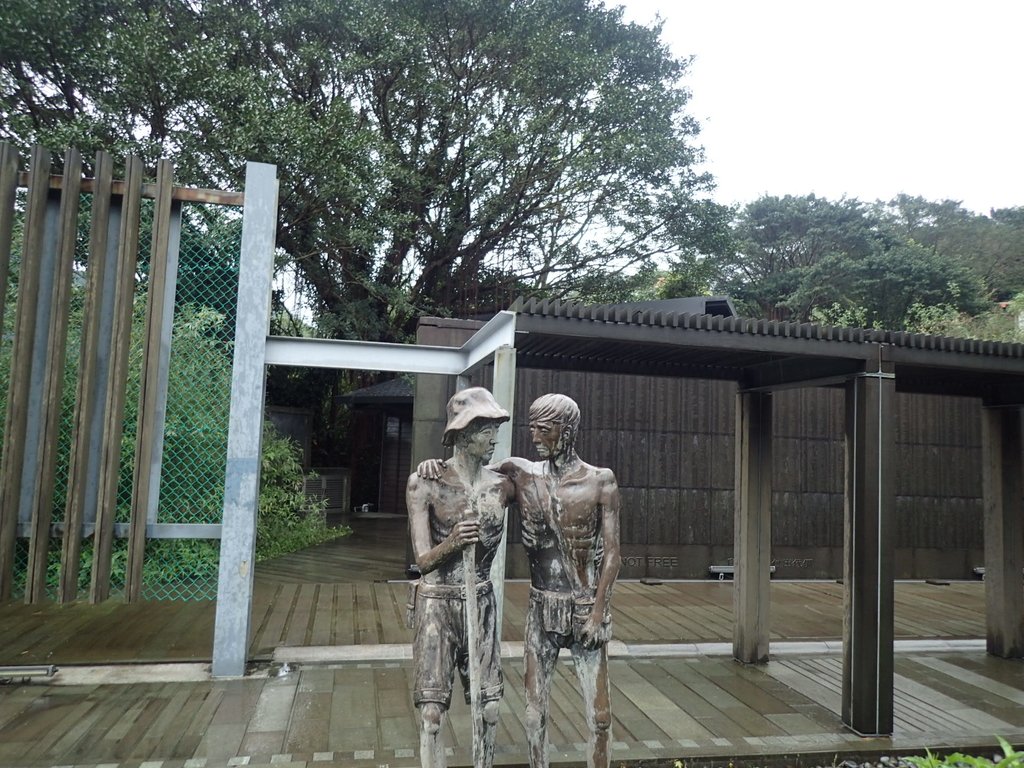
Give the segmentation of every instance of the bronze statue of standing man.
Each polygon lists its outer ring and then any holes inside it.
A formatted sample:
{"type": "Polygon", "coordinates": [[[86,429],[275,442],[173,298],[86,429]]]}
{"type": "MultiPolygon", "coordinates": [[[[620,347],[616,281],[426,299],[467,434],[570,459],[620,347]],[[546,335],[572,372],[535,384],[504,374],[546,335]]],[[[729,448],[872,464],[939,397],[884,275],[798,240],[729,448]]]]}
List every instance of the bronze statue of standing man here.
{"type": "Polygon", "coordinates": [[[620,568],[619,539],[620,497],[614,472],[583,462],[574,449],[580,421],[580,409],[570,397],[551,393],[535,400],[529,412],[529,434],[542,460],[536,463],[514,458],[503,462],[498,470],[513,480],[522,518],[522,536],[529,560],[531,584],[525,639],[526,724],[532,768],[545,768],[549,765],[547,731],[553,669],[561,648],[570,648],[581,690],[589,733],[588,767],[605,768],[610,765],[610,729],[611,721],[607,647],[611,634],[610,596],[620,568]]]}
{"type": "MultiPolygon", "coordinates": [[[[616,478],[611,470],[586,464],[576,453],[575,442],[579,431],[580,411],[574,400],[561,394],[547,394],[534,401],[529,411],[530,436],[542,460],[535,462],[512,457],[490,467],[512,480],[522,519],[522,536],[529,560],[531,585],[524,646],[525,685],[527,702],[526,723],[531,768],[547,768],[549,762],[547,733],[553,670],[561,648],[570,649],[581,689],[589,734],[588,765],[592,768],[607,768],[610,764],[610,691],[606,645],[611,635],[610,598],[620,568],[619,533],[620,498],[616,478]]],[[[436,477],[447,468],[442,462],[427,461],[416,469],[422,477],[436,477]]]]}
{"type": "Polygon", "coordinates": [[[444,444],[454,446],[454,454],[435,480],[411,475],[407,487],[410,535],[421,579],[416,588],[413,654],[415,671],[414,701],[421,717],[421,765],[425,768],[442,768],[447,764],[441,731],[450,705],[455,671],[459,672],[467,702],[473,702],[474,764],[483,768],[492,766],[499,704],[503,692],[496,604],[490,578],[490,568],[503,533],[505,511],[515,492],[509,479],[486,468],[493,454],[499,424],[510,418],[486,389],[475,387],[457,392],[448,403],[444,444]]]}

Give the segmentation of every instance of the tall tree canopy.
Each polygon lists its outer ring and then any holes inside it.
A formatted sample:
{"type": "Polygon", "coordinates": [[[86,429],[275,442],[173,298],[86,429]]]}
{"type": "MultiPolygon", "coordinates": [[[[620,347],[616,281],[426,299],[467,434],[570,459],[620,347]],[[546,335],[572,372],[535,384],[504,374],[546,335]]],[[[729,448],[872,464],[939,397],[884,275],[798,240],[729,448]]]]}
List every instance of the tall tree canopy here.
{"type": "Polygon", "coordinates": [[[0,8],[0,136],[23,147],[35,142],[140,153],[149,160],[170,156],[188,184],[239,186],[244,159],[274,162],[280,171],[282,212],[277,241],[306,285],[323,335],[358,338],[401,339],[421,312],[491,310],[519,292],[573,293],[601,286],[594,276],[643,266],[655,255],[694,251],[718,240],[725,219],[722,209],[706,200],[712,179],[698,171],[697,124],[685,113],[689,93],[681,83],[689,61],[674,58],[659,39],[660,29],[624,22],[621,9],[606,9],[600,0],[57,0],[7,0],[0,8]]]}
{"type": "Polygon", "coordinates": [[[1024,290],[1024,208],[995,209],[987,216],[978,215],[962,207],[959,202],[950,200],[932,201],[907,195],[900,195],[887,203],[877,203],[874,208],[884,224],[897,237],[915,242],[939,258],[952,258],[968,266],[983,282],[986,290],[994,298],[1007,299],[1024,290]]]}
{"type": "Polygon", "coordinates": [[[820,282],[818,278],[833,265],[837,256],[840,262],[858,259],[871,251],[875,237],[862,204],[855,200],[832,201],[812,195],[802,197],[787,196],[783,197],[765,196],[745,206],[738,214],[734,227],[736,253],[724,266],[723,287],[753,315],[781,319],[808,319],[811,308],[833,300],[834,283],[820,282]]]}
{"type": "Polygon", "coordinates": [[[1024,287],[1024,228],[1018,208],[993,211],[990,216],[975,215],[954,201],[932,202],[903,194],[888,202],[864,203],[852,198],[836,201],[812,196],[761,197],[740,209],[733,224],[735,252],[715,263],[719,270],[712,282],[716,290],[730,294],[748,315],[803,321],[814,320],[897,329],[914,327],[925,307],[941,307],[946,314],[978,314],[991,306],[991,300],[1017,295],[1024,287]]]}

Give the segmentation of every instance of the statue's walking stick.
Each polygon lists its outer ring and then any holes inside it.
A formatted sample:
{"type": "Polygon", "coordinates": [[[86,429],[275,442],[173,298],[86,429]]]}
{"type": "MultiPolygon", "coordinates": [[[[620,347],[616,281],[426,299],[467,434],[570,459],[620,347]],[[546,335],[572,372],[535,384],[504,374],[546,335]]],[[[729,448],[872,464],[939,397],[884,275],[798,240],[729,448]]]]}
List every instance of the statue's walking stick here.
{"type": "Polygon", "coordinates": [[[475,544],[464,548],[462,553],[465,584],[465,617],[467,636],[468,665],[470,692],[473,754],[474,766],[482,766],[483,746],[483,719],[480,684],[480,670],[478,608],[476,589],[477,585],[475,555],[475,544]]]}

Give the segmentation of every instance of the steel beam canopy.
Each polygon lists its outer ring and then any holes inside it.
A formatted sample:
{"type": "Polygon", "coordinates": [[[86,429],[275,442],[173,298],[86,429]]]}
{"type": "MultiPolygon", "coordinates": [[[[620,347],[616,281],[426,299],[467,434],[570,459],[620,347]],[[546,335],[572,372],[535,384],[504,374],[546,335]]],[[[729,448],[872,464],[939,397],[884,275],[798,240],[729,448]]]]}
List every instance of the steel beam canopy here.
{"type": "Polygon", "coordinates": [[[269,365],[366,370],[423,374],[460,375],[489,361],[491,357],[501,346],[514,346],[516,313],[504,311],[497,314],[460,348],[391,343],[293,337],[267,336],[265,362],[269,365]]]}

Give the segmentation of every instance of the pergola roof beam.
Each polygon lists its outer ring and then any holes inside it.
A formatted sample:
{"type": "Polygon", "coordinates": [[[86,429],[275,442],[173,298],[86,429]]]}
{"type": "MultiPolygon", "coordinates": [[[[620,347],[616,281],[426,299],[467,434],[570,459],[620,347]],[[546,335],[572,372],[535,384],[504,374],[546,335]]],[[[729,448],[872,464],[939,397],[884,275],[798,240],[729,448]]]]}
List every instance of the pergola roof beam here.
{"type": "Polygon", "coordinates": [[[379,342],[271,336],[266,337],[265,364],[270,365],[347,369],[425,374],[459,375],[490,361],[497,348],[514,345],[516,316],[510,312],[501,312],[479,330],[461,348],[379,342]]]}
{"type": "Polygon", "coordinates": [[[266,364],[305,367],[454,375],[462,372],[466,356],[460,349],[452,347],[434,347],[395,343],[271,336],[266,339],[266,364]]]}
{"type": "Polygon", "coordinates": [[[773,391],[792,388],[815,386],[832,386],[844,383],[852,376],[864,371],[864,361],[846,358],[840,359],[823,358],[811,359],[790,357],[752,366],[748,366],[739,382],[741,391],[773,391]]]}

